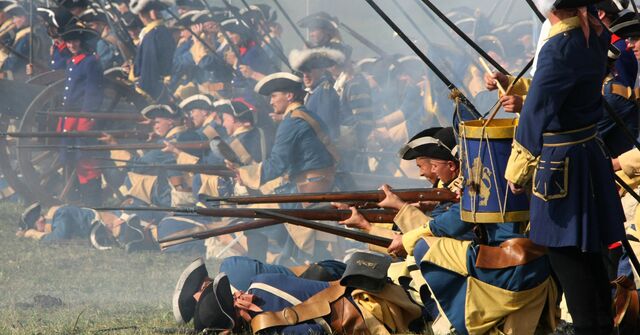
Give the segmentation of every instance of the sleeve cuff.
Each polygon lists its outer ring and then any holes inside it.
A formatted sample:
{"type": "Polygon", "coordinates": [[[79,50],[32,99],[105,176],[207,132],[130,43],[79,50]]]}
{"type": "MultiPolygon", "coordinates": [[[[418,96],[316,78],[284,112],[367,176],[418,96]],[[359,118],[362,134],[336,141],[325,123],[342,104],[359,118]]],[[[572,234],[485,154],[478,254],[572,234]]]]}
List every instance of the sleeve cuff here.
{"type": "Polygon", "coordinates": [[[635,148],[622,154],[618,158],[619,162],[623,172],[630,178],[637,177],[635,176],[640,176],[640,150],[635,148]]]}
{"type": "Polygon", "coordinates": [[[505,173],[505,177],[508,181],[521,186],[526,184],[530,181],[532,177],[539,158],[532,155],[527,149],[514,139],[512,146],[512,151],[508,161],[505,173]]]}
{"type": "Polygon", "coordinates": [[[408,232],[403,234],[402,241],[404,247],[408,254],[409,255],[413,255],[413,252],[418,241],[424,236],[431,236],[433,235],[430,228],[429,223],[427,223],[421,227],[408,232]]]}
{"type": "Polygon", "coordinates": [[[178,154],[178,155],[176,159],[177,164],[182,165],[186,165],[197,164],[199,160],[200,159],[196,156],[191,155],[183,151],[178,154]]]}
{"type": "Polygon", "coordinates": [[[409,204],[405,204],[396,215],[394,219],[394,222],[403,233],[407,233],[417,228],[422,227],[426,223],[430,222],[430,218],[417,208],[409,204]]]}
{"type": "Polygon", "coordinates": [[[131,153],[127,151],[123,150],[113,150],[111,151],[110,152],[110,158],[115,161],[114,162],[116,166],[121,167],[125,166],[127,163],[120,160],[128,161],[131,160],[131,153]]]}
{"type": "Polygon", "coordinates": [[[262,162],[257,164],[253,164],[245,166],[238,168],[238,173],[241,180],[242,184],[249,188],[256,190],[260,188],[261,184],[261,172],[262,162]]]}
{"type": "Polygon", "coordinates": [[[25,232],[24,237],[33,239],[37,240],[41,240],[44,236],[48,234],[49,233],[44,232],[40,232],[34,229],[29,229],[25,232]]]}

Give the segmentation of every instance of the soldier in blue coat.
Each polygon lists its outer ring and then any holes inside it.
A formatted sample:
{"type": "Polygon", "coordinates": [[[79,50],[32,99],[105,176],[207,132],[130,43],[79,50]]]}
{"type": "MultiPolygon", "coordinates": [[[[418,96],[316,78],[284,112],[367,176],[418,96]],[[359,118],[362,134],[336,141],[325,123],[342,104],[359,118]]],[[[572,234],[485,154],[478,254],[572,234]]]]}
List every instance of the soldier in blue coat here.
{"type": "Polygon", "coordinates": [[[96,44],[96,53],[100,62],[105,70],[120,66],[124,63],[125,58],[121,51],[122,43],[118,39],[111,31],[109,24],[109,20],[115,21],[108,17],[106,13],[100,9],[89,8],[79,15],[79,20],[86,22],[89,27],[97,32],[100,36],[100,37],[96,44]]]}
{"type": "MultiPolygon", "coordinates": [[[[621,118],[634,137],[638,137],[638,125],[640,121],[640,111],[636,102],[638,98],[634,90],[638,71],[638,64],[632,50],[627,47],[626,39],[640,33],[635,13],[629,10],[621,11],[611,2],[605,1],[598,5],[599,13],[603,23],[610,29],[613,34],[611,38],[611,44],[620,54],[614,63],[613,67],[605,80],[603,87],[603,94],[605,100],[621,118]]],[[[616,157],[632,148],[633,144],[625,136],[623,132],[612,119],[606,110],[598,124],[598,130],[612,157],[616,157]]]]}
{"type": "Polygon", "coordinates": [[[530,238],[534,243],[548,247],[549,259],[563,289],[577,334],[610,333],[612,328],[611,292],[602,256],[607,247],[624,237],[624,215],[613,179],[611,160],[605,153],[597,136],[596,124],[603,116],[602,82],[606,75],[607,49],[611,37],[601,25],[589,24],[585,11],[575,7],[588,5],[594,1],[559,1],[542,1],[543,11],[552,25],[546,42],[539,52],[537,68],[524,104],[505,175],[514,193],[523,192],[530,182],[532,195],[530,207],[530,238]]]}
{"type": "Polygon", "coordinates": [[[326,48],[321,48],[298,50],[293,50],[289,56],[289,60],[294,70],[302,72],[303,76],[303,82],[308,93],[305,98],[305,107],[309,110],[320,116],[329,129],[329,135],[333,141],[338,138],[340,130],[340,98],[334,88],[334,80],[327,68],[343,63],[346,59],[345,55],[340,49],[326,48]]]}
{"type": "MultiPolygon", "coordinates": [[[[77,23],[73,25],[67,25],[61,36],[65,43],[71,55],[66,68],[66,78],[62,106],[66,111],[77,112],[94,112],[99,111],[104,97],[103,88],[103,69],[94,51],[97,33],[90,29],[86,29],[77,23]]],[[[88,153],[75,153],[64,150],[61,155],[61,161],[74,168],[77,179],[77,197],[83,199],[86,204],[96,204],[100,203],[101,185],[101,172],[95,168],[95,163],[88,153]]],[[[64,117],[59,119],[57,128],[58,132],[77,131],[87,131],[99,128],[94,119],[84,118],[64,117]]],[[[93,139],[64,139],[65,144],[71,145],[84,144],[95,144],[93,139]]]]}
{"type": "MultiPolygon", "coordinates": [[[[335,176],[335,166],[338,157],[329,137],[327,128],[318,115],[306,109],[302,104],[304,93],[302,86],[302,79],[289,73],[275,73],[262,79],[255,87],[256,92],[262,95],[269,96],[275,115],[283,118],[277,130],[274,144],[269,155],[260,163],[240,167],[231,163],[227,163],[230,168],[237,171],[239,180],[246,187],[256,190],[260,189],[265,193],[326,192],[333,188],[335,176]],[[288,176],[288,182],[283,181],[283,176],[288,176]]],[[[313,233],[294,227],[290,228],[297,233],[305,233],[298,240],[294,240],[296,247],[304,249],[305,253],[326,259],[329,255],[319,256],[324,249],[315,243],[315,237],[313,233]]]]}
{"type": "Polygon", "coordinates": [[[17,235],[38,240],[45,242],[56,242],[76,238],[88,238],[93,224],[101,219],[95,210],[87,208],[81,208],[69,205],[56,208],[53,209],[53,216],[49,218],[49,223],[41,213],[41,204],[35,203],[26,208],[20,219],[20,229],[17,235]]]}
{"type": "Polygon", "coordinates": [[[0,69],[2,78],[23,80],[26,78],[26,68],[29,58],[31,45],[29,36],[31,31],[29,24],[29,15],[26,9],[17,3],[13,3],[5,7],[3,12],[10,17],[15,26],[16,32],[11,48],[17,53],[10,53],[0,69]]]}
{"type": "Polygon", "coordinates": [[[172,63],[172,59],[176,46],[175,42],[171,33],[165,25],[160,12],[175,3],[170,0],[132,0],[130,3],[131,13],[138,15],[144,26],[140,34],[140,40],[134,60],[133,67],[130,72],[129,79],[136,82],[136,87],[140,92],[149,96],[154,101],[158,103],[168,102],[170,94],[164,82],[164,77],[171,74],[172,63]]]}

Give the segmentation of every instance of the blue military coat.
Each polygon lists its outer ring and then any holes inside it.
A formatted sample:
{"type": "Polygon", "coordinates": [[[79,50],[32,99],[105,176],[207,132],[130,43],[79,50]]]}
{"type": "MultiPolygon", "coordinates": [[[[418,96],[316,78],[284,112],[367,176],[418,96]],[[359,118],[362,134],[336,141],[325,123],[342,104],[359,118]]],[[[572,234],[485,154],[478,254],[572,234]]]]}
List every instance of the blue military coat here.
{"type": "MultiPolygon", "coordinates": [[[[311,125],[301,118],[293,118],[290,112],[285,114],[284,119],[278,127],[276,133],[275,141],[270,154],[262,163],[260,180],[264,183],[288,173],[291,181],[302,172],[313,170],[327,168],[333,166],[335,162],[329,151],[320,140],[311,125]]],[[[323,129],[327,132],[327,127],[317,114],[308,110],[301,105],[291,106],[291,108],[300,109],[305,112],[320,124],[323,129]]]]}
{"type": "Polygon", "coordinates": [[[552,26],[549,39],[539,53],[536,72],[531,84],[521,115],[520,122],[515,135],[514,146],[506,171],[506,178],[516,184],[524,185],[531,180],[533,195],[531,201],[531,240],[537,244],[552,247],[577,247],[588,252],[600,252],[603,246],[620,240],[624,235],[624,216],[614,182],[611,162],[597,139],[596,124],[603,114],[601,84],[606,72],[606,58],[609,36],[605,31],[599,36],[592,30],[587,41],[582,31],[577,17],[572,17],[552,26]]]}
{"type": "Polygon", "coordinates": [[[30,52],[30,45],[29,41],[30,29],[29,27],[25,27],[16,33],[15,41],[14,39],[13,43],[12,48],[18,53],[27,58],[20,57],[11,52],[2,65],[2,71],[10,71],[13,73],[14,77],[26,74],[26,66],[30,52]]]}
{"type": "Polygon", "coordinates": [[[82,208],[70,205],[69,205],[58,208],[55,212],[51,222],[51,233],[46,234],[41,241],[46,242],[52,242],[75,238],[87,238],[90,234],[92,223],[100,219],[96,215],[96,211],[86,208],[82,208]]]}
{"type": "Polygon", "coordinates": [[[328,135],[333,139],[337,139],[339,134],[340,118],[340,99],[334,88],[332,79],[328,75],[324,75],[310,90],[305,100],[305,107],[319,116],[326,125],[328,130],[328,135]]]}
{"type": "Polygon", "coordinates": [[[168,98],[163,81],[165,77],[171,74],[173,56],[175,51],[176,45],[172,35],[168,28],[159,20],[151,23],[144,28],[141,34],[141,41],[138,47],[134,60],[133,74],[138,80],[138,87],[154,99],[162,103],[164,99],[168,98]]]}
{"type": "MultiPolygon", "coordinates": [[[[626,127],[630,130],[635,139],[639,133],[638,125],[640,121],[640,111],[636,102],[637,96],[623,96],[612,93],[613,86],[620,86],[628,89],[622,91],[631,93],[635,87],[635,83],[638,72],[638,65],[633,51],[628,48],[624,39],[618,39],[612,43],[621,53],[619,57],[614,64],[614,72],[609,75],[613,77],[605,83],[603,88],[604,98],[624,122],[626,127]]],[[[598,122],[598,130],[612,157],[616,157],[625,152],[633,148],[633,143],[629,141],[623,132],[616,124],[607,111],[603,109],[603,113],[602,117],[598,122]]]]}

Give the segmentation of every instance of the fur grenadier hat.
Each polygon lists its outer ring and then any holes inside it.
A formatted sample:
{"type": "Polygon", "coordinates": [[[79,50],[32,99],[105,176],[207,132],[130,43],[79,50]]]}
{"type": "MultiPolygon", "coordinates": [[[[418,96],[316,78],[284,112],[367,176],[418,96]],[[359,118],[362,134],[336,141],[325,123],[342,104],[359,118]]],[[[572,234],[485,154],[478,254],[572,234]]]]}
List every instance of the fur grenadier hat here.
{"type": "Polygon", "coordinates": [[[331,48],[321,47],[319,48],[296,50],[292,50],[289,56],[290,63],[293,69],[297,71],[306,72],[315,69],[327,68],[344,62],[346,58],[345,54],[339,50],[331,48]]]}

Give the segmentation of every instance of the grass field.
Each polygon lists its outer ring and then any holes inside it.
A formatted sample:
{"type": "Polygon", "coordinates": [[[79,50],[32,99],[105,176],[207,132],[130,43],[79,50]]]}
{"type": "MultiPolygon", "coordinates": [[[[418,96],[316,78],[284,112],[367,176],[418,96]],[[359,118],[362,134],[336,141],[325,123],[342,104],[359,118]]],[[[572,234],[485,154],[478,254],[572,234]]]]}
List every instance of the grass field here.
{"type": "MultiPolygon", "coordinates": [[[[192,325],[178,325],[174,320],[171,308],[171,296],[179,274],[196,256],[192,255],[168,255],[157,253],[140,253],[128,254],[121,250],[97,251],[82,241],[60,245],[45,245],[32,240],[15,237],[16,226],[22,207],[11,204],[0,204],[0,334],[188,334],[192,325]]],[[[208,262],[209,269],[214,266],[208,262]]]]}

